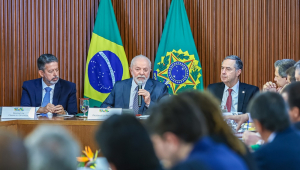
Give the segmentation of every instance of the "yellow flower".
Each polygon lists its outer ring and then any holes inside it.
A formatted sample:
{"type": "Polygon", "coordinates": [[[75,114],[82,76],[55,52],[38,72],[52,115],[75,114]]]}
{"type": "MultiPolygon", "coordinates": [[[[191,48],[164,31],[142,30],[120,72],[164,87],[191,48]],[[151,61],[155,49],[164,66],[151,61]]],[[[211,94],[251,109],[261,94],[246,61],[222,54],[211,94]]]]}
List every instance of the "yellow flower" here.
{"type": "Polygon", "coordinates": [[[100,151],[96,150],[95,155],[94,154],[91,150],[89,146],[88,147],[86,146],[84,151],[82,151],[85,155],[86,156],[78,157],[77,156],[77,161],[80,162],[84,163],[85,168],[86,167],[89,167],[93,169],[95,169],[95,162],[98,156],[98,152],[100,151]]]}

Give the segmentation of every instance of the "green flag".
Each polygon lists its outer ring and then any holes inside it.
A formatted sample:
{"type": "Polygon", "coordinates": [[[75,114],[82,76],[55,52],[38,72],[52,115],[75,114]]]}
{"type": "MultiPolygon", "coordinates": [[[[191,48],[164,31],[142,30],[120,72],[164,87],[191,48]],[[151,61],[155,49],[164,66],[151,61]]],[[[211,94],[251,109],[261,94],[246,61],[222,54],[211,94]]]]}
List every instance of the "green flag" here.
{"type": "Polygon", "coordinates": [[[183,0],[172,0],[172,2],[168,14],[161,39],[156,56],[154,67],[153,75],[154,79],[159,80],[159,81],[168,85],[170,94],[176,94],[183,91],[187,89],[196,89],[203,90],[203,85],[202,70],[197,51],[192,34],[190,27],[183,0]]]}
{"type": "Polygon", "coordinates": [[[126,79],[130,78],[129,72],[128,63],[123,46],[116,20],[113,8],[110,0],[101,0],[99,5],[95,24],[90,45],[86,65],[85,79],[84,90],[84,96],[91,98],[90,103],[90,108],[95,106],[99,107],[101,104],[107,97],[110,93],[115,83],[115,82],[126,79]]]}

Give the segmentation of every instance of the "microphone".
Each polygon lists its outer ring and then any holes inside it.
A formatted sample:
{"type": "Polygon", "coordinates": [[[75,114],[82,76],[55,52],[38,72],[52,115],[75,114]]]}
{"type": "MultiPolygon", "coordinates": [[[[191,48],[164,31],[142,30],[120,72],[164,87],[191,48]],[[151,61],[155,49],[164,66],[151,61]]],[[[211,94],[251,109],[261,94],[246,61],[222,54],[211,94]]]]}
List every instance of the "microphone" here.
{"type": "MultiPolygon", "coordinates": [[[[140,95],[138,95],[138,107],[141,107],[142,101],[142,96],[140,95]]],[[[138,92],[141,88],[142,90],[142,83],[140,80],[138,83],[138,92]]]]}

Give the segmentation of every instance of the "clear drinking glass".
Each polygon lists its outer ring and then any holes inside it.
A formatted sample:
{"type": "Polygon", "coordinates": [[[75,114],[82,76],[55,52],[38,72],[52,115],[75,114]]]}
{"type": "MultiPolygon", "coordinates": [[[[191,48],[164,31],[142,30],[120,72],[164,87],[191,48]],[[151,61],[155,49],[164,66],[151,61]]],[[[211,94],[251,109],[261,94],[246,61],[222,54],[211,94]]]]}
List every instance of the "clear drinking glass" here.
{"type": "Polygon", "coordinates": [[[223,113],[228,112],[226,105],[220,105],[221,112],[223,113]]]}
{"type": "Polygon", "coordinates": [[[83,113],[83,117],[87,117],[86,113],[89,109],[89,98],[80,98],[80,109],[83,113]]]}

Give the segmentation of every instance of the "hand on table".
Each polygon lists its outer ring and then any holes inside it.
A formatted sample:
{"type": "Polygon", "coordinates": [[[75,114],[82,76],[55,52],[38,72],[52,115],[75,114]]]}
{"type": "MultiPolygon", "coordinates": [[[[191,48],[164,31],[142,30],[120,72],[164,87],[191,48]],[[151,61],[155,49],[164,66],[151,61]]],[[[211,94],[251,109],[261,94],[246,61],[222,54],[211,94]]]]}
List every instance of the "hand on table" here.
{"type": "Polygon", "coordinates": [[[246,131],[243,133],[243,137],[242,138],[244,142],[247,146],[255,145],[260,139],[261,141],[261,138],[259,134],[254,132],[246,131]]]}
{"type": "Polygon", "coordinates": [[[40,107],[37,111],[37,113],[48,113],[49,112],[54,113],[55,109],[55,106],[53,104],[49,103],[44,107],[40,107]]]}
{"type": "Polygon", "coordinates": [[[241,127],[241,125],[249,120],[249,118],[248,114],[242,114],[240,115],[228,115],[224,116],[225,119],[229,119],[233,120],[237,123],[237,127],[236,131],[238,131],[241,127]]]}
{"type": "Polygon", "coordinates": [[[65,114],[65,111],[62,105],[59,105],[55,106],[54,110],[55,109],[53,113],[61,114],[65,114]]]}

